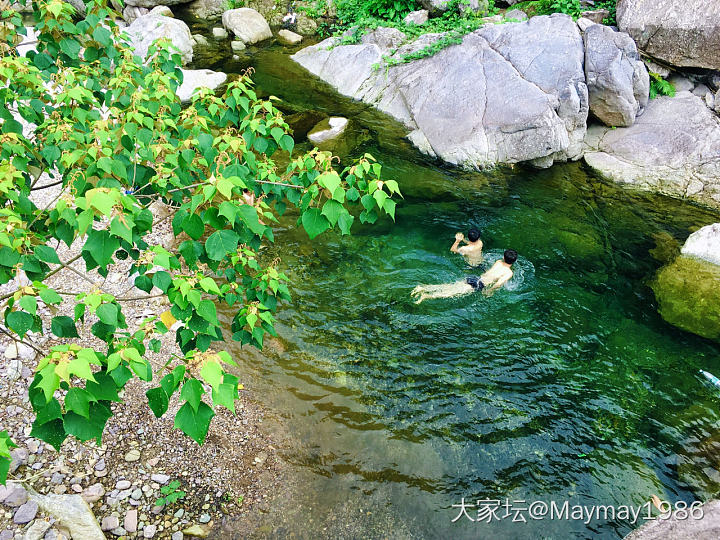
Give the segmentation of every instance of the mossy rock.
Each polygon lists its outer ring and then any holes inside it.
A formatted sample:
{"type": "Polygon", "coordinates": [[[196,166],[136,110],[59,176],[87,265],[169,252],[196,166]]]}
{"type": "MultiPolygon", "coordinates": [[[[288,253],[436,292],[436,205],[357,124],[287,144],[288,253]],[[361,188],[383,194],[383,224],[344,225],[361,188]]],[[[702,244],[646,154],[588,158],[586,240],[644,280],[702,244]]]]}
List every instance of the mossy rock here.
{"type": "Polygon", "coordinates": [[[675,261],[661,269],[651,284],[657,300],[661,316],[668,322],[680,328],[704,337],[720,341],[720,266],[696,259],[680,256],[675,261]]]}

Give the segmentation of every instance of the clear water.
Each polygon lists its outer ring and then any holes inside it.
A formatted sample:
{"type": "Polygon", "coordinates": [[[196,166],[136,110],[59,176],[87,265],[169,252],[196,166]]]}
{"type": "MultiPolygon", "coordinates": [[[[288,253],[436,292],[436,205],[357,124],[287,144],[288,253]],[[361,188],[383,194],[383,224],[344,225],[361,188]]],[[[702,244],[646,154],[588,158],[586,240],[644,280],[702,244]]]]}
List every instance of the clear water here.
{"type": "Polygon", "coordinates": [[[399,127],[365,106],[340,97],[288,61],[281,49],[270,48],[251,57],[260,89],[296,105],[348,116],[371,134],[368,149],[384,164],[387,176],[398,180],[406,198],[398,208],[396,225],[386,220],[372,227],[358,227],[351,238],[327,235],[311,243],[304,234],[288,228],[277,232],[278,243],[266,256],[280,255],[292,281],[293,302],[279,312],[279,337],[261,353],[228,345],[242,362],[247,384],[264,402],[279,411],[296,444],[287,456],[300,480],[292,500],[279,500],[260,530],[269,536],[312,538],[620,538],[634,527],[628,520],[549,521],[473,523],[463,518],[452,524],[460,500],[503,499],[593,505],[641,505],[654,494],[669,501],[705,499],[720,491],[718,420],[720,393],[695,375],[700,367],[720,376],[720,346],[662,322],[647,282],[662,264],[662,254],[674,250],[697,227],[718,220],[718,216],[666,198],[634,194],[592,179],[579,164],[559,165],[544,171],[519,169],[480,173],[450,171],[424,161],[398,137],[399,127]],[[517,275],[509,287],[488,299],[479,295],[413,304],[408,294],[416,284],[450,282],[476,272],[448,250],[455,232],[479,227],[490,261],[506,247],[521,253],[517,275]]]}

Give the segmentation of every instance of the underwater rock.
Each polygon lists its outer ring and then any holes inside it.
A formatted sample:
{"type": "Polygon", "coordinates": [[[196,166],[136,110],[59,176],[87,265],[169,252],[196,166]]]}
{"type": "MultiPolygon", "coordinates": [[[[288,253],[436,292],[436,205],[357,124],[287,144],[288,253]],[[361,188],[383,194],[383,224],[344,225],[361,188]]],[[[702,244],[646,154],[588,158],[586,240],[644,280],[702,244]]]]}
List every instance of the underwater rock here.
{"type": "Polygon", "coordinates": [[[405,56],[420,51],[436,42],[443,34],[426,34],[411,43],[402,45],[405,35],[397,30],[380,28],[364,36],[359,44],[339,46],[339,38],[331,38],[302,50],[292,56],[295,61],[336,88],[341,93],[371,104],[402,122],[410,130],[409,139],[423,152],[452,164],[476,168],[541,159],[549,163],[580,158],[588,111],[588,96],[584,70],[584,47],[577,25],[567,15],[555,14],[551,16],[536,16],[523,23],[489,24],[465,36],[460,44],[447,47],[431,56],[408,62],[402,61],[405,56]],[[385,56],[401,62],[396,65],[385,65],[385,56]]]}
{"type": "Polygon", "coordinates": [[[302,41],[303,37],[296,33],[286,29],[282,29],[278,31],[277,38],[278,36],[279,40],[286,44],[292,45],[296,45],[302,41]]]}
{"type": "Polygon", "coordinates": [[[673,262],[660,270],[650,285],[658,302],[658,310],[663,319],[677,327],[704,337],[720,341],[720,266],[702,260],[691,258],[681,255],[673,262]]]}
{"type": "Polygon", "coordinates": [[[348,120],[346,118],[338,117],[331,117],[317,124],[307,135],[309,140],[313,143],[319,145],[326,145],[330,144],[338,138],[342,136],[348,124],[348,120]]]}

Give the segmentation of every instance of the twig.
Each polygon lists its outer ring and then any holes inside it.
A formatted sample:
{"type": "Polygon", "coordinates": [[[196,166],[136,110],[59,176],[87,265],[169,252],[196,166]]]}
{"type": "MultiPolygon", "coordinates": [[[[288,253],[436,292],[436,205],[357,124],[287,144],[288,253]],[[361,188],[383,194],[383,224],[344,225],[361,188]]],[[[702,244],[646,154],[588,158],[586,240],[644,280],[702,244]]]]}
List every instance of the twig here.
{"type": "Polygon", "coordinates": [[[23,344],[30,347],[35,350],[38,354],[44,354],[42,350],[34,346],[33,344],[17,338],[11,334],[6,330],[4,328],[0,327],[0,331],[12,339],[17,343],[23,344]]]}

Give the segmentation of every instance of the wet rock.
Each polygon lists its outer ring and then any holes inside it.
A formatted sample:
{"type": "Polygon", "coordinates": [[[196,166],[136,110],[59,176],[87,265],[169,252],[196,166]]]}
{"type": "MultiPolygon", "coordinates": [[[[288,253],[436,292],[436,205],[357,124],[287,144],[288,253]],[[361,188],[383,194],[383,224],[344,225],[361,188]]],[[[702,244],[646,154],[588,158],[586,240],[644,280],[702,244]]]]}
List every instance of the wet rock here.
{"type": "Polygon", "coordinates": [[[206,538],[209,534],[211,528],[206,525],[195,524],[182,530],[182,533],[186,536],[201,538],[206,538]]]}
{"type": "Polygon", "coordinates": [[[291,31],[286,29],[281,29],[277,35],[279,40],[286,44],[292,45],[296,45],[303,41],[303,37],[302,36],[291,31]]]}
{"type": "Polygon", "coordinates": [[[33,501],[29,501],[18,507],[13,516],[13,521],[17,524],[24,524],[28,523],[34,519],[37,514],[38,510],[38,504],[33,501]]]}
{"type": "Polygon", "coordinates": [[[702,507],[702,519],[690,519],[686,517],[682,520],[675,516],[666,519],[647,521],[638,529],[627,535],[623,540],[708,540],[717,538],[720,531],[720,500],[712,500],[705,503],[702,507]]]}
{"type": "Polygon", "coordinates": [[[585,73],[589,96],[590,112],[607,126],[631,126],[647,105],[649,96],[649,75],[639,55],[634,42],[626,33],[613,31],[610,27],[599,24],[594,24],[585,30],[583,37],[585,45],[585,73]]]}
{"type": "Polygon", "coordinates": [[[253,44],[272,37],[272,33],[269,25],[262,15],[255,10],[250,8],[240,8],[226,11],[222,14],[222,22],[224,27],[235,35],[245,44],[253,44]]]}
{"type": "Polygon", "coordinates": [[[700,259],[716,265],[720,265],[720,223],[715,223],[701,228],[690,235],[684,244],[681,249],[681,253],[686,256],[700,259]]]}
{"type": "Polygon", "coordinates": [[[213,27],[212,32],[213,36],[218,39],[227,39],[228,37],[228,31],[223,28],[217,27],[213,27]]]}
{"type": "Polygon", "coordinates": [[[429,15],[428,10],[424,9],[410,12],[404,19],[404,23],[407,25],[413,24],[416,25],[420,25],[424,24],[428,21],[429,15]]]}
{"type": "Polygon", "coordinates": [[[346,118],[338,117],[331,117],[317,124],[307,135],[308,139],[313,143],[317,145],[326,145],[341,136],[344,132],[348,124],[348,120],[346,118]]]}
{"type": "Polygon", "coordinates": [[[233,40],[231,43],[231,49],[235,52],[239,52],[246,49],[246,47],[245,43],[240,40],[233,40]]]}

